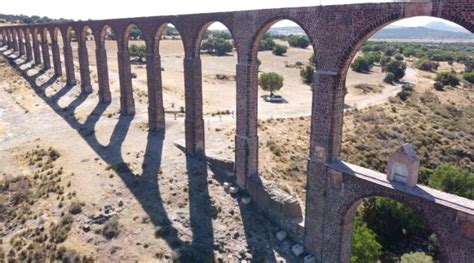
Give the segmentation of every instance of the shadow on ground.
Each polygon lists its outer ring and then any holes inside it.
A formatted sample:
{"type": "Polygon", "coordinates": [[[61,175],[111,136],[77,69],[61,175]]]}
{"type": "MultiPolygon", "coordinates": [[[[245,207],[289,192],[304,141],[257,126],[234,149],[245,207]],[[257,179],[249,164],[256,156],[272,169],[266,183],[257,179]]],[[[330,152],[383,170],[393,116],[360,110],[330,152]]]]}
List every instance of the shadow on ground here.
{"type": "MultiPolygon", "coordinates": [[[[26,67],[20,68],[29,63],[21,60],[17,64],[18,57],[12,52],[0,49],[12,67],[16,69],[28,82],[39,97],[44,100],[55,113],[62,117],[114,171],[118,174],[149,216],[152,223],[159,229],[166,229],[166,235],[160,235],[177,254],[178,259],[182,262],[215,262],[213,250],[215,249],[211,212],[213,208],[210,201],[208,186],[208,170],[205,158],[195,158],[191,156],[186,157],[189,188],[189,197],[190,223],[193,235],[192,242],[182,240],[178,236],[177,230],[173,227],[165,208],[158,183],[165,135],[164,131],[154,132],[148,132],[147,141],[141,175],[135,174],[125,162],[121,152],[122,145],[129,130],[134,115],[120,115],[118,122],[114,128],[108,145],[102,145],[98,140],[95,134],[95,126],[111,103],[98,103],[82,125],[74,115],[75,110],[88,98],[89,94],[82,94],[77,97],[66,107],[62,107],[58,104],[59,100],[74,88],[74,86],[64,85],[53,95],[47,97],[45,90],[53,84],[58,82],[58,76],[51,77],[41,84],[37,84],[37,79],[41,76],[46,76],[43,69],[32,75],[28,75],[28,71],[35,67],[32,64],[26,67]]],[[[278,229],[268,224],[268,219],[261,215],[256,208],[251,205],[239,205],[241,211],[248,247],[254,262],[276,262],[273,249],[283,256],[288,255],[287,248],[276,247],[273,235],[278,229]]],[[[287,259],[293,261],[291,255],[287,259]]]]}

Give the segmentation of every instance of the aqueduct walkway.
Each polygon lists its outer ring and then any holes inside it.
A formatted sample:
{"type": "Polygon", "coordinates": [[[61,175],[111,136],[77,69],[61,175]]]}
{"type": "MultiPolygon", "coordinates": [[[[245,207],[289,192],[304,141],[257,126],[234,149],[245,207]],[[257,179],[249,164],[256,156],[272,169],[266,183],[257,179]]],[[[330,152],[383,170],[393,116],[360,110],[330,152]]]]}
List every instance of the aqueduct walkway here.
{"type": "Polygon", "coordinates": [[[150,128],[154,130],[165,129],[165,123],[162,92],[159,41],[167,23],[173,24],[180,33],[184,46],[185,103],[186,107],[185,126],[186,151],[188,155],[201,155],[205,152],[202,104],[202,78],[200,54],[200,44],[207,27],[214,22],[221,22],[232,32],[238,56],[236,83],[237,96],[237,128],[235,140],[235,173],[239,186],[246,189],[250,178],[258,176],[257,95],[257,46],[267,29],[278,20],[286,19],[296,22],[307,34],[316,53],[318,64],[315,74],[308,168],[307,198],[304,233],[304,245],[306,250],[315,255],[319,262],[348,262],[350,258],[350,245],[355,208],[362,199],[371,196],[380,196],[393,198],[413,208],[423,216],[439,239],[442,249],[442,260],[446,262],[471,262],[474,257],[474,202],[425,187],[418,186],[410,188],[386,181],[385,176],[363,168],[346,164],[339,160],[343,123],[344,87],[346,75],[350,62],[362,44],[375,32],[390,23],[404,18],[416,16],[428,16],[439,17],[456,23],[474,33],[474,3],[470,0],[422,0],[417,1],[276,9],[169,16],[134,18],[49,24],[8,26],[0,28],[0,43],[48,70],[52,65],[57,76],[62,74],[58,35],[64,39],[64,53],[67,84],[76,85],[70,33],[73,29],[77,34],[79,55],[81,90],[86,93],[92,92],[86,38],[86,29],[91,29],[95,40],[100,102],[111,101],[108,78],[107,55],[104,43],[107,27],[113,28],[117,38],[121,98],[120,96],[121,114],[135,113],[128,44],[130,30],[134,24],[142,31],[147,48],[146,66],[149,103],[148,111],[150,128]],[[49,44],[47,33],[52,36],[49,44]],[[54,59],[51,63],[49,51],[54,59]]]}

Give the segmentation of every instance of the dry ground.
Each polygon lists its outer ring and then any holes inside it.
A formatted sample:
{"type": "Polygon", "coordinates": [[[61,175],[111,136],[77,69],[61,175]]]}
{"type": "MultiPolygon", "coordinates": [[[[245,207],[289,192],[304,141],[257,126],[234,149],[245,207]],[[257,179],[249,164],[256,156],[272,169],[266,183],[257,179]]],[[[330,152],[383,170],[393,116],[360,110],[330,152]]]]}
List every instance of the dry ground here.
{"type": "MultiPolygon", "coordinates": [[[[0,62],[0,179],[4,180],[22,176],[33,182],[44,183],[40,177],[34,178],[36,174],[56,173],[60,168],[63,176],[52,178],[63,193],[36,198],[24,225],[8,226],[0,220],[0,244],[6,255],[13,248],[12,237],[50,222],[59,222],[73,201],[82,203],[82,212],[75,216],[67,239],[60,245],[101,261],[171,259],[180,251],[205,245],[212,247],[216,258],[230,263],[240,259],[291,261],[292,257],[287,255],[289,243],[277,244],[274,239],[275,228],[251,208],[241,204],[238,197],[229,196],[221,186],[222,181],[210,171],[192,179],[186,172],[184,155],[173,145],[173,141],[184,138],[183,115],[167,114],[166,136],[147,133],[146,78],[145,65],[132,65],[132,71],[138,75],[133,84],[137,113],[132,117],[119,116],[119,92],[116,43],[106,40],[113,102],[109,105],[98,106],[97,83],[93,41],[88,41],[91,74],[94,92],[87,96],[81,95],[79,86],[66,87],[62,79],[53,79],[51,70],[44,73],[17,59],[18,68],[16,72],[3,57],[0,62]],[[92,217],[113,214],[118,218],[119,235],[109,241],[101,233],[103,225],[89,224],[92,217]],[[60,154],[59,158],[47,164],[51,168],[42,171],[37,157],[30,162],[32,152],[42,150],[47,152],[50,148],[60,154]],[[157,227],[168,229],[167,234],[157,238],[154,234],[157,227]],[[91,230],[84,232],[84,225],[90,225],[91,230]]],[[[259,57],[262,62],[261,71],[275,71],[285,76],[285,85],[280,93],[289,103],[273,104],[259,100],[259,122],[272,124],[261,128],[267,132],[260,132],[262,149],[260,163],[263,175],[282,184],[280,175],[272,178],[269,174],[278,164],[265,147],[272,136],[282,136],[280,128],[288,123],[285,118],[298,121],[285,139],[296,143],[291,149],[295,154],[299,148],[305,148],[307,136],[303,133],[297,133],[296,127],[308,128],[308,117],[311,107],[311,89],[300,81],[298,68],[292,67],[298,60],[306,64],[312,49],[290,49],[285,57],[277,57],[269,52],[260,52],[259,57]],[[275,125],[277,117],[282,119],[275,125]]],[[[215,115],[217,111],[235,111],[235,73],[236,53],[221,58],[203,55],[203,89],[207,151],[233,159],[233,145],[235,114],[215,115]],[[216,74],[225,74],[230,80],[219,80],[216,74]]],[[[180,40],[162,40],[161,45],[165,107],[167,111],[177,111],[184,105],[183,50],[180,40]]],[[[383,102],[398,91],[399,86],[385,86],[376,67],[371,75],[348,72],[348,92],[346,103],[360,107],[383,102]],[[364,94],[352,87],[362,80],[375,85],[384,85],[380,94],[364,94]]],[[[74,42],[75,65],[78,70],[77,47],[74,42]]],[[[301,191],[294,185],[289,185],[288,192],[301,191]]],[[[31,240],[29,236],[23,236],[26,247],[31,240]]],[[[299,178],[295,181],[301,186],[305,178],[299,178]]],[[[300,160],[294,160],[296,166],[301,166],[300,160]]]]}

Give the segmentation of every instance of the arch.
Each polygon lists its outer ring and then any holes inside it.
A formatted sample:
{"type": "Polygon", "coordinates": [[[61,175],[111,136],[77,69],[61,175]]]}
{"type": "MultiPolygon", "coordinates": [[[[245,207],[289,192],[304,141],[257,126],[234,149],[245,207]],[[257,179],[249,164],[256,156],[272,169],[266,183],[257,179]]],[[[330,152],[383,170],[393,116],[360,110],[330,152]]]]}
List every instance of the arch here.
{"type": "Polygon", "coordinates": [[[123,38],[124,47],[127,48],[128,48],[130,37],[132,30],[137,29],[139,30],[142,35],[142,38],[144,39],[134,39],[137,40],[141,40],[145,41],[145,45],[147,45],[147,44],[144,37],[144,31],[136,24],[132,22],[133,23],[128,24],[124,31],[123,38]]]}
{"type": "MultiPolygon", "coordinates": [[[[424,15],[415,16],[409,17],[400,17],[400,14],[391,14],[370,24],[364,29],[362,30],[346,45],[347,47],[344,51],[340,61],[338,65],[337,65],[340,70],[339,73],[345,78],[346,75],[351,62],[364,43],[373,35],[388,25],[398,21],[415,17],[426,16],[424,15]]],[[[468,22],[460,17],[454,19],[449,17],[447,18],[442,17],[428,16],[430,17],[443,19],[454,23],[458,25],[463,27],[472,33],[474,33],[474,24],[468,22]]]]}
{"type": "Polygon", "coordinates": [[[98,43],[102,44],[100,45],[102,46],[106,45],[105,44],[106,37],[110,38],[115,41],[117,42],[117,37],[116,30],[114,30],[112,26],[108,24],[106,24],[101,27],[101,28],[99,36],[100,36],[100,39],[98,43]],[[110,32],[107,31],[110,30],[110,32]],[[108,34],[110,35],[107,35],[108,34]]]}
{"type": "Polygon", "coordinates": [[[351,248],[353,237],[353,230],[354,232],[353,224],[357,211],[357,209],[364,199],[373,198],[378,197],[393,200],[413,210],[422,220],[436,236],[440,245],[440,258],[444,259],[447,258],[446,253],[447,251],[446,246],[447,242],[443,238],[442,234],[437,227],[438,227],[436,220],[427,213],[427,208],[423,208],[411,202],[409,198],[405,198],[401,195],[381,192],[373,192],[375,193],[366,194],[350,199],[345,204],[340,207],[339,211],[341,215],[341,219],[340,224],[342,227],[340,238],[339,257],[340,262],[350,262],[351,252],[351,248]]]}
{"type": "Polygon", "coordinates": [[[287,16],[282,15],[278,15],[271,18],[265,22],[263,24],[252,38],[251,54],[252,58],[256,56],[258,49],[259,44],[264,37],[265,33],[275,24],[284,20],[288,20],[296,24],[302,29],[309,40],[313,49],[313,53],[316,53],[315,41],[311,38],[311,34],[309,34],[309,32],[302,23],[294,19],[287,16]]]}
{"type": "MultiPolygon", "coordinates": [[[[163,35],[164,32],[168,25],[171,25],[177,32],[177,34],[181,36],[181,33],[177,26],[171,22],[163,22],[159,27],[158,26],[154,35],[154,45],[153,49],[156,54],[159,54],[159,50],[160,40],[162,39],[163,35]]],[[[184,46],[184,40],[181,38],[181,41],[184,48],[185,44],[184,46]]]]}
{"type": "Polygon", "coordinates": [[[196,56],[200,56],[200,49],[204,36],[205,32],[208,31],[209,28],[212,24],[219,23],[225,26],[226,29],[230,32],[232,40],[234,41],[234,48],[237,50],[236,54],[238,58],[239,53],[237,49],[238,47],[234,32],[231,29],[225,22],[218,20],[214,20],[208,22],[203,25],[199,31],[195,44],[195,49],[194,51],[196,56]]]}
{"type": "MultiPolygon", "coordinates": [[[[91,26],[87,25],[83,25],[85,26],[82,26],[80,34],[80,40],[83,41],[88,41],[88,36],[90,36],[94,37],[94,32],[91,26]]],[[[95,39],[91,39],[94,40],[95,42],[95,39]]]]}

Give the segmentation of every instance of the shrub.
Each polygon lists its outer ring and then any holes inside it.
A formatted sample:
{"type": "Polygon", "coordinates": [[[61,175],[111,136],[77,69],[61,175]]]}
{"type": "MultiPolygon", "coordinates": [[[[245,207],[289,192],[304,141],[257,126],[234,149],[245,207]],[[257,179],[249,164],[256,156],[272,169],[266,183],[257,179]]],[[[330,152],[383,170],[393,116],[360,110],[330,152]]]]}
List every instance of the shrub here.
{"type": "Polygon", "coordinates": [[[229,41],[223,38],[219,37],[213,37],[204,41],[201,46],[201,49],[206,51],[209,54],[219,56],[223,56],[232,51],[233,47],[233,44],[229,41]]]}
{"type": "Polygon", "coordinates": [[[74,215],[78,214],[82,212],[82,207],[80,203],[78,202],[72,202],[68,209],[69,213],[74,215]]]}
{"type": "Polygon", "coordinates": [[[385,67],[391,60],[392,59],[388,56],[381,56],[380,61],[379,59],[380,66],[385,67]]]}
{"type": "Polygon", "coordinates": [[[288,42],[291,47],[295,47],[304,48],[308,47],[310,43],[309,40],[306,36],[302,36],[290,35],[288,39],[288,42]]]}
{"type": "Polygon", "coordinates": [[[380,52],[374,51],[370,52],[364,53],[363,57],[368,61],[368,63],[373,65],[375,62],[379,63],[382,56],[380,52]]]}
{"type": "Polygon", "coordinates": [[[439,66],[439,63],[426,59],[419,59],[415,61],[414,65],[417,69],[425,71],[429,71],[433,72],[437,70],[439,66]]]}
{"type": "Polygon", "coordinates": [[[352,243],[352,249],[351,262],[354,263],[377,262],[382,253],[382,247],[377,241],[375,233],[370,229],[366,225],[359,220],[361,219],[356,219],[355,224],[352,243]]]}
{"type": "Polygon", "coordinates": [[[272,52],[274,55],[281,56],[287,52],[287,47],[282,45],[276,44],[273,47],[272,52]]]}
{"type": "Polygon", "coordinates": [[[401,91],[397,93],[397,95],[401,100],[405,101],[410,97],[413,92],[413,86],[409,84],[403,84],[401,88],[402,89],[401,91]]]}
{"type": "Polygon", "coordinates": [[[260,51],[267,50],[272,50],[275,44],[275,43],[272,37],[267,35],[264,39],[260,42],[258,50],[260,51]]]}
{"type": "Polygon", "coordinates": [[[467,72],[463,74],[463,78],[467,81],[473,84],[474,84],[474,72],[467,72]]]}
{"type": "Polygon", "coordinates": [[[411,252],[413,253],[408,253],[404,254],[401,258],[401,263],[431,263],[433,262],[433,258],[430,256],[422,252],[411,252]]]}
{"type": "Polygon", "coordinates": [[[361,57],[358,57],[352,62],[351,67],[352,70],[360,73],[369,72],[373,64],[371,64],[369,60],[363,56],[359,56],[361,57]]]}
{"type": "Polygon", "coordinates": [[[306,65],[305,67],[300,70],[300,75],[304,83],[311,85],[313,82],[314,73],[315,69],[314,66],[310,65],[306,65]]]}
{"type": "Polygon", "coordinates": [[[437,74],[436,81],[438,81],[442,83],[444,85],[449,85],[453,87],[459,85],[459,80],[457,76],[453,73],[447,72],[442,72],[437,74]]]}
{"type": "Polygon", "coordinates": [[[442,82],[437,81],[437,83],[436,81],[433,85],[434,89],[438,91],[442,91],[444,90],[444,86],[442,82]]]}
{"type": "Polygon", "coordinates": [[[395,79],[395,77],[393,73],[389,72],[387,72],[386,75],[387,76],[385,76],[383,81],[390,84],[394,84],[393,83],[395,79]]]}
{"type": "Polygon", "coordinates": [[[111,239],[117,236],[118,236],[119,232],[118,226],[119,227],[118,221],[116,217],[111,217],[110,219],[105,222],[102,230],[102,234],[108,239],[111,239]]]}
{"type": "Polygon", "coordinates": [[[404,59],[403,55],[399,54],[397,54],[393,57],[398,61],[403,61],[404,59]]]}
{"type": "Polygon", "coordinates": [[[269,72],[267,73],[261,73],[258,80],[258,84],[262,87],[263,90],[268,91],[269,91],[272,95],[274,91],[277,91],[281,89],[283,85],[284,77],[274,72],[269,72]]]}
{"type": "Polygon", "coordinates": [[[139,60],[137,61],[143,62],[143,59],[146,55],[146,47],[143,45],[138,46],[134,44],[130,45],[129,54],[131,57],[135,57],[139,60]]]}
{"type": "Polygon", "coordinates": [[[443,191],[465,197],[470,199],[474,199],[474,174],[468,170],[449,164],[441,164],[434,170],[429,178],[429,186],[443,191]]]}
{"type": "Polygon", "coordinates": [[[386,72],[390,72],[394,74],[394,81],[398,81],[402,78],[404,77],[407,66],[406,63],[405,63],[401,61],[391,61],[384,67],[384,71],[386,72]]]}

